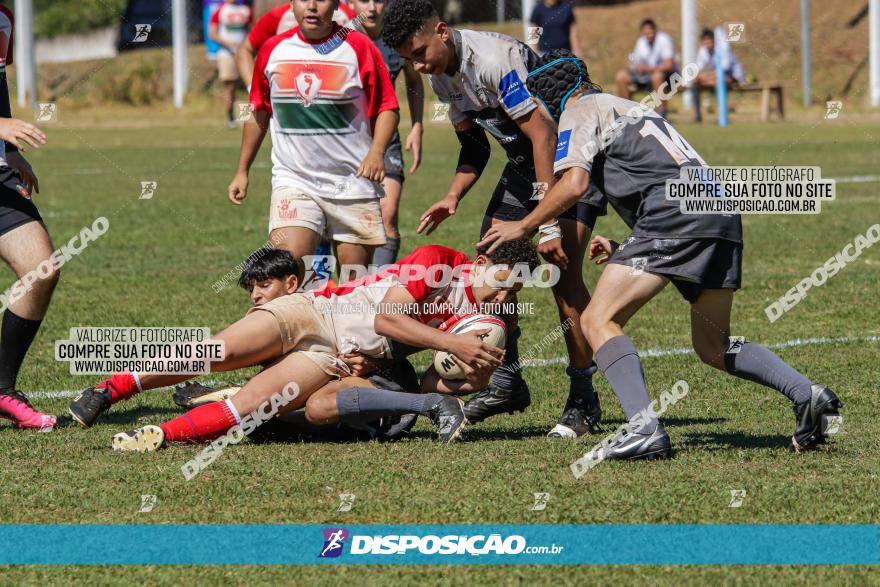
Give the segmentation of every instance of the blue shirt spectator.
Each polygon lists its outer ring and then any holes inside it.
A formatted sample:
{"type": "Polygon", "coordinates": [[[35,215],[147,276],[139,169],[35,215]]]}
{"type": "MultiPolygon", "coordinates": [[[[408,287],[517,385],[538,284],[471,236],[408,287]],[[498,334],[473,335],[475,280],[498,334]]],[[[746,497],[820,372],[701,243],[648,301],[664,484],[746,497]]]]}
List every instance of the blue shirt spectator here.
{"type": "Polygon", "coordinates": [[[581,57],[577,33],[576,19],[571,3],[567,0],[541,0],[536,5],[531,15],[530,22],[532,28],[528,42],[536,52],[542,54],[557,49],[566,49],[581,57]]]}

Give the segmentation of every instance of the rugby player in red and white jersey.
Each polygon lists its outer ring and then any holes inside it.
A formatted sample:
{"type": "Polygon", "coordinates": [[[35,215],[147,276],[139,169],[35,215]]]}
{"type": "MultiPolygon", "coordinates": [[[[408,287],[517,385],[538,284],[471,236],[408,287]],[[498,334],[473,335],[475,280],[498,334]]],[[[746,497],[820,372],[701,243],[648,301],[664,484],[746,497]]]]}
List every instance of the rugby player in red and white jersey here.
{"type": "MultiPolygon", "coordinates": [[[[399,121],[397,98],[381,54],[366,35],[338,26],[331,18],[339,0],[294,0],[293,9],[300,26],[265,43],[258,54],[251,94],[253,116],[244,126],[238,169],[228,189],[229,200],[239,206],[247,195],[250,168],[271,124],[273,172],[269,230],[272,242],[299,258],[313,253],[323,234],[335,243],[337,260],[343,265],[368,266],[376,246],[386,243],[379,201],[384,174],[384,155],[399,121]]],[[[340,282],[349,277],[340,275],[340,282]]]]}
{"type": "MultiPolygon", "coordinates": [[[[286,32],[295,27],[297,23],[291,7],[291,2],[285,2],[270,10],[260,17],[248,35],[246,40],[237,50],[235,57],[239,72],[246,84],[249,88],[252,82],[256,56],[263,44],[276,35],[286,32]]],[[[355,17],[355,12],[344,2],[340,1],[337,9],[333,15],[333,20],[342,27],[348,26],[355,17]]]]}
{"type": "MultiPolygon", "coordinates": [[[[422,247],[377,274],[345,284],[329,292],[289,294],[250,309],[247,315],[218,334],[213,340],[224,344],[225,354],[223,360],[210,363],[212,374],[258,365],[268,365],[230,399],[201,406],[159,426],[148,426],[114,436],[113,449],[127,451],[153,451],[168,442],[205,442],[219,437],[292,383],[298,392],[284,410],[300,409],[314,393],[331,382],[351,375],[351,368],[339,356],[352,350],[375,359],[394,357],[390,339],[407,346],[450,352],[464,365],[469,378],[454,382],[444,381],[431,391],[453,394],[470,393],[486,385],[492,372],[501,362],[502,350],[482,342],[479,331],[456,334],[437,329],[442,323],[490,304],[502,304],[510,301],[523,284],[512,278],[525,264],[531,272],[539,265],[535,248],[528,239],[503,244],[489,257],[480,254],[472,261],[463,253],[437,245],[422,247]]],[[[144,390],[173,385],[189,379],[186,375],[128,372],[115,374],[99,385],[126,399],[144,390]]],[[[456,438],[466,423],[460,400],[440,405],[455,422],[448,441],[456,438]]],[[[394,410],[393,392],[370,389],[388,410],[394,410]]],[[[363,403],[364,409],[373,409],[374,404],[363,403]]],[[[339,406],[339,417],[346,408],[339,406]]]]}
{"type": "Polygon", "coordinates": [[[46,138],[42,131],[30,124],[12,117],[5,66],[12,63],[13,15],[6,7],[0,5],[0,258],[10,266],[20,280],[2,296],[3,318],[0,327],[0,417],[10,420],[22,428],[52,430],[57,419],[33,409],[27,397],[15,388],[19,370],[45,315],[59,276],[58,268],[50,260],[53,254],[53,246],[39,212],[31,199],[33,190],[39,193],[39,183],[31,166],[19,152],[45,144],[46,138]]]}
{"type": "Polygon", "coordinates": [[[220,45],[217,56],[218,77],[224,85],[224,102],[227,112],[227,120],[229,128],[236,128],[235,118],[233,114],[236,82],[239,78],[234,56],[237,50],[246,39],[247,31],[252,19],[252,8],[246,4],[239,4],[237,0],[226,0],[223,4],[215,10],[210,20],[209,29],[209,37],[220,45]]]}

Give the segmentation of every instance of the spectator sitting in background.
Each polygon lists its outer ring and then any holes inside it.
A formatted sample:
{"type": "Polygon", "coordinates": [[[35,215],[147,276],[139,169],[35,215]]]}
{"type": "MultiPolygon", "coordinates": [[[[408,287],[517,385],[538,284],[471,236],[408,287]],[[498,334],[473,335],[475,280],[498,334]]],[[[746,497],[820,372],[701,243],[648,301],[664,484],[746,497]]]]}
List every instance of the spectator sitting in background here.
{"type": "MultiPolygon", "coordinates": [[[[691,91],[692,91],[696,122],[701,122],[701,100],[700,95],[702,89],[709,89],[715,91],[717,80],[715,61],[715,33],[709,28],[702,30],[701,37],[701,46],[698,53],[696,62],[699,68],[699,74],[692,84],[691,91]]],[[[722,68],[724,72],[724,80],[728,87],[737,85],[743,82],[745,78],[743,67],[734,54],[729,44],[722,35],[723,42],[719,44],[718,50],[720,54],[722,68]]]]}
{"type": "MultiPolygon", "coordinates": [[[[630,85],[634,85],[637,90],[648,91],[654,91],[661,87],[677,69],[675,54],[674,41],[670,35],[657,29],[656,23],[650,19],[645,19],[640,26],[641,34],[630,57],[631,66],[629,70],[625,69],[619,70],[616,76],[617,93],[621,98],[632,99],[630,85]]],[[[662,116],[666,117],[666,102],[662,102],[657,112],[662,116]]]]}
{"type": "Polygon", "coordinates": [[[567,0],[541,0],[536,5],[530,17],[530,24],[534,33],[530,35],[528,42],[532,49],[541,55],[556,49],[565,49],[571,51],[576,56],[582,59],[577,32],[576,19],[571,3],[567,0]]]}

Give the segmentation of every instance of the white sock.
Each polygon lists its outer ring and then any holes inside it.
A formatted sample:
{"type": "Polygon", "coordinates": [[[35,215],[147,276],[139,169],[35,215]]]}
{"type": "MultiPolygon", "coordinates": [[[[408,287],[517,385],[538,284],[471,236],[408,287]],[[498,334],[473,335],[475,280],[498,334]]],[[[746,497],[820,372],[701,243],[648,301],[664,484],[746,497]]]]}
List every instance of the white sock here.
{"type": "Polygon", "coordinates": [[[239,413],[233,404],[231,399],[226,399],[228,400],[224,400],[235,419],[237,424],[241,424],[241,417],[239,413]]]}

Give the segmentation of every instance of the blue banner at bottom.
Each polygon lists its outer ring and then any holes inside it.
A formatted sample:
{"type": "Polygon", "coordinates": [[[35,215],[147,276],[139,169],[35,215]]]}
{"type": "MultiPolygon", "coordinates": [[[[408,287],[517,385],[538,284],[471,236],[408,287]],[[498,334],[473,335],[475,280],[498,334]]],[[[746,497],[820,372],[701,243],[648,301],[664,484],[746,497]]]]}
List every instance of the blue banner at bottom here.
{"type": "Polygon", "coordinates": [[[351,525],[0,525],[0,564],[254,564],[258,565],[349,564],[550,564],[573,565],[615,564],[666,565],[691,564],[801,565],[880,564],[880,525],[351,525]]]}

